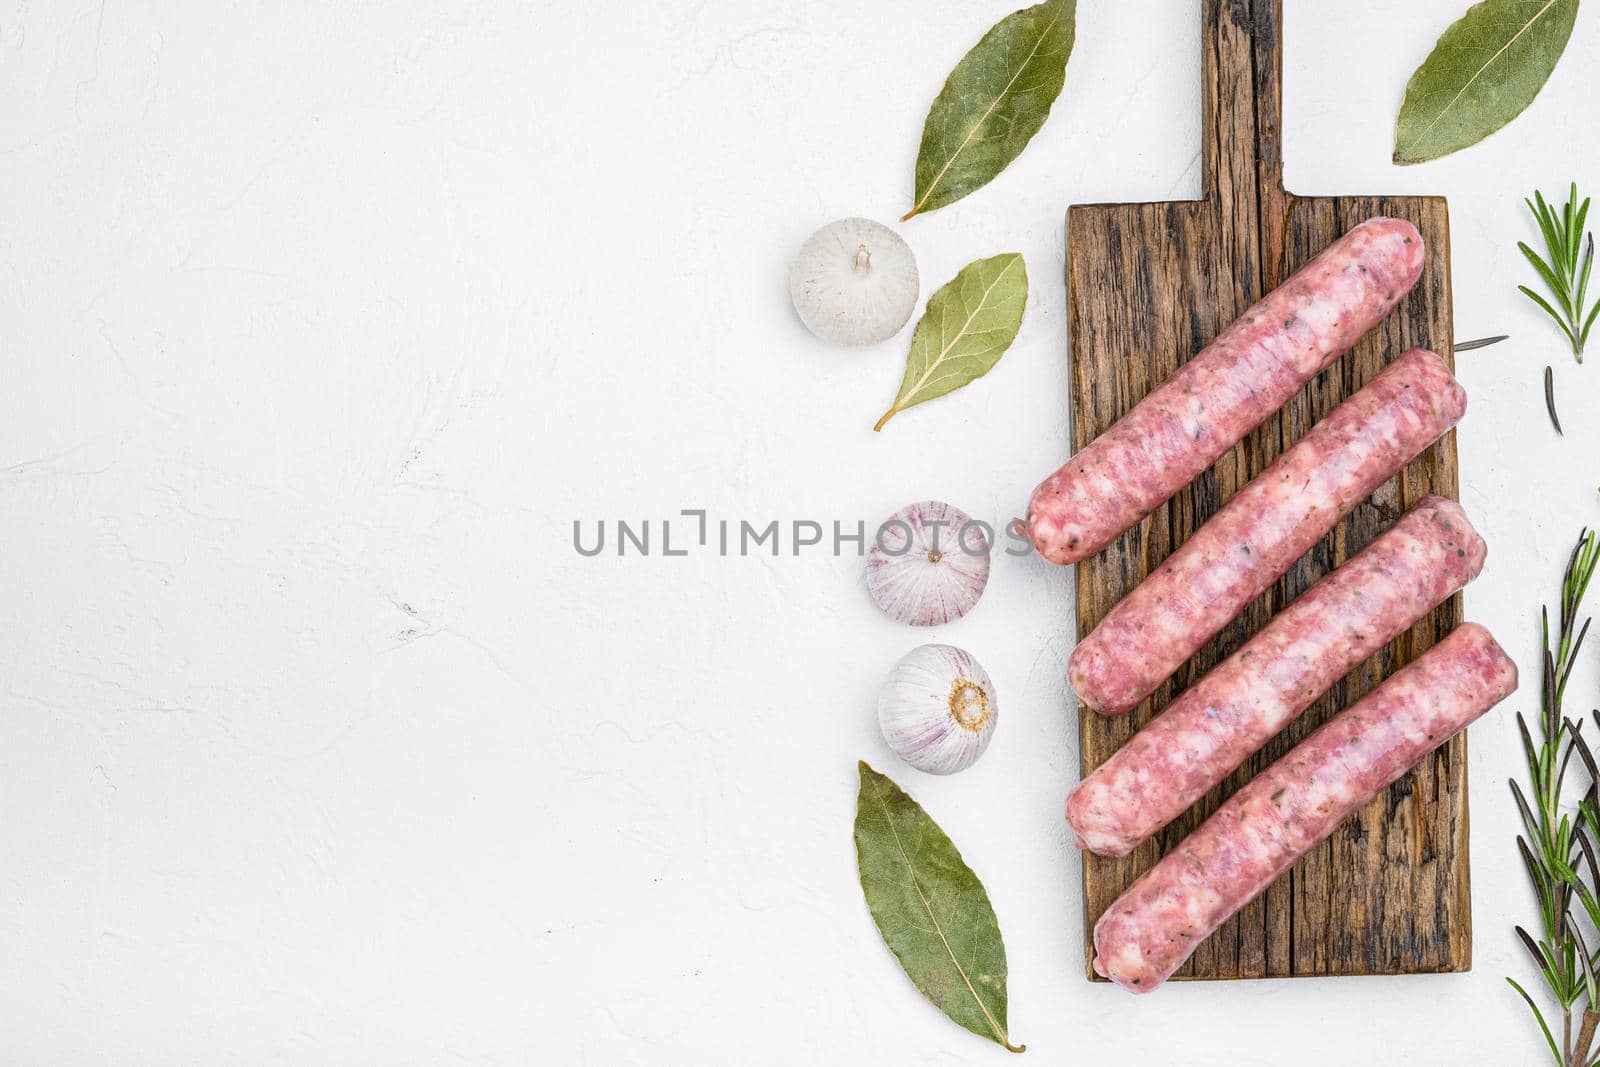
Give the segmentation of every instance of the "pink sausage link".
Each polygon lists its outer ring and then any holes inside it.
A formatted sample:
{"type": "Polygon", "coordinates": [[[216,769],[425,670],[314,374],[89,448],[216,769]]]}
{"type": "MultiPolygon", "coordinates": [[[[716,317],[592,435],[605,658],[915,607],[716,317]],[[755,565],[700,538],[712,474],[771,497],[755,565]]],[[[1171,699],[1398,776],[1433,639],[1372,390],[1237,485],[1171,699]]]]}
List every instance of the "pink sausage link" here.
{"type": "Polygon", "coordinates": [[[1468,623],[1333,719],[1240,790],[1176,848],[1141,877],[1099,918],[1094,930],[1095,972],[1136,993],[1150,992],[1172,975],[1207,937],[1359,809],[1419,761],[1516,689],[1517,667],[1483,626],[1468,623]]]}
{"type": "Polygon", "coordinates": [[[1312,547],[1347,513],[1457,422],[1465,412],[1466,395],[1437,354],[1415,348],[1398,357],[1382,373],[1340,405],[1254,479],[1108,613],[1071,654],[1067,671],[1078,699],[1107,715],[1131,710],[1312,547]]]}
{"type": "Polygon", "coordinates": [[[1047,560],[1066,565],[1096,553],[1197,477],[1385,317],[1420,278],[1425,253],[1420,235],[1410,222],[1378,216],[1353,228],[1238,319],[1124,416],[1037,487],[1029,504],[1028,527],[1034,546],[1047,560]]]}
{"type": "Polygon", "coordinates": [[[1419,502],[1389,530],[1282,611],[1252,639],[1183,694],[1077,786],[1066,801],[1066,819],[1078,835],[1078,845],[1103,856],[1124,856],[1189,808],[1293,720],[1334,683],[1480,574],[1487,548],[1458,503],[1430,495],[1419,502]]]}

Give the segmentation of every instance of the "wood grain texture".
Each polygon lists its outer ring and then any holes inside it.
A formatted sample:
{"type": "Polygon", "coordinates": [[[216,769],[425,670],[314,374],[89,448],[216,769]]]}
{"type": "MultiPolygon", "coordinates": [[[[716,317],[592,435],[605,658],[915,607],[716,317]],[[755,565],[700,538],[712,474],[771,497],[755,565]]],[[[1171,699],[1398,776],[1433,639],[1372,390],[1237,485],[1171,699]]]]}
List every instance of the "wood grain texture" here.
{"type": "MultiPolygon", "coordinates": [[[[1073,206],[1068,215],[1068,282],[1072,347],[1072,435],[1075,450],[1095,438],[1247,308],[1347,229],[1375,214],[1406,218],[1418,226],[1429,249],[1424,274],[1415,289],[1381,325],[1198,480],[1100,554],[1077,564],[1078,633],[1086,635],[1115,603],[1285,448],[1406,348],[1427,346],[1451,363],[1452,327],[1447,207],[1443,198],[1362,196],[1305,199],[1283,191],[1279,132],[1281,109],[1281,0],[1204,0],[1204,199],[1191,202],[1073,206]]],[[[1177,977],[1207,979],[1467,970],[1471,960],[1467,824],[1466,738],[1454,739],[1376,799],[1200,947],[1177,977]]],[[[1082,773],[1097,767],[1170,700],[1259,629],[1276,611],[1374,538],[1417,500],[1430,493],[1458,497],[1455,435],[1451,432],[1364,503],[1132,715],[1109,719],[1079,707],[1082,773]]],[[[1157,838],[1121,860],[1084,855],[1086,969],[1093,980],[1091,926],[1108,905],[1237,788],[1323,722],[1453,629],[1463,617],[1459,594],[1337,684],[1290,728],[1157,838]]]]}

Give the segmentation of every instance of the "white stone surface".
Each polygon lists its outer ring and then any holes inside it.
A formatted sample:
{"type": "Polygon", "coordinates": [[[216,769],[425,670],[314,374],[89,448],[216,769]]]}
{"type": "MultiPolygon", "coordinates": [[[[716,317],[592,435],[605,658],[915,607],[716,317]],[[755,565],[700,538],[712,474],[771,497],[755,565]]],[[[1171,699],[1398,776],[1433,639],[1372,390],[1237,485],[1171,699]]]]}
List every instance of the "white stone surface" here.
{"type": "MultiPolygon", "coordinates": [[[[19,0],[0,9],[0,352],[0,1061],[21,1064],[947,1064],[1003,1061],[1006,1054],[944,1021],[900,975],[861,905],[850,838],[858,757],[894,774],[940,819],[989,886],[1008,941],[1013,1032],[1040,1062],[1214,1065],[1536,1062],[1540,1039],[1502,975],[1532,978],[1509,927],[1532,919],[1505,782],[1519,767],[1512,710],[1536,706],[1534,686],[1472,731],[1475,971],[1455,976],[1175,985],[1143,1000],[1083,981],[1078,862],[1059,817],[1077,762],[1062,663],[1073,639],[1068,571],[1002,557],[980,608],[934,636],[976,652],[998,683],[1003,720],[988,755],[970,772],[938,781],[896,764],[875,732],[873,698],[887,666],[925,636],[884,620],[865,596],[860,562],[813,549],[780,557],[582,558],[572,548],[573,520],[655,520],[699,507],[716,519],[870,521],[930,495],[1002,522],[1067,451],[1062,216],[1071,202],[1189,197],[1200,189],[1196,2],[1084,3],[1064,97],[1028,152],[996,182],[957,205],[897,227],[917,252],[927,293],[975,256],[1023,251],[1033,284],[1019,342],[982,383],[869,430],[897,387],[908,334],[864,352],[827,349],[809,338],[786,304],[788,256],[819,223],[851,213],[890,221],[906,208],[922,115],[951,65],[1010,4],[989,1],[221,4],[19,0]]],[[[1460,433],[1465,502],[1492,548],[1467,604],[1536,679],[1536,617],[1580,525],[1600,521],[1600,366],[1578,367],[1514,285],[1528,276],[1513,243],[1533,236],[1520,196],[1600,179],[1600,143],[1585,134],[1600,25],[1585,8],[1566,59],[1532,110],[1485,144],[1430,166],[1393,168],[1389,136],[1404,82],[1465,0],[1289,2],[1285,132],[1289,185],[1302,193],[1433,191],[1451,197],[1458,337],[1510,331],[1515,341],[1460,359],[1473,407],[1460,433]],[[1556,365],[1568,436],[1547,427],[1539,374],[1556,365]]],[[[1575,712],[1597,700],[1594,645],[1572,683],[1575,712]]]]}

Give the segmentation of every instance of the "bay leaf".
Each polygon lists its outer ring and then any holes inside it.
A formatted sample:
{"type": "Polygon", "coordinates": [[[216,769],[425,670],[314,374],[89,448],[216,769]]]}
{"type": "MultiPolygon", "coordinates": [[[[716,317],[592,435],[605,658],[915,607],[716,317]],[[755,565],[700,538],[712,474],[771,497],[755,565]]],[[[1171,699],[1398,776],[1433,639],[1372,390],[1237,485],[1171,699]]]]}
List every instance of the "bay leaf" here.
{"type": "Polygon", "coordinates": [[[944,395],[986,374],[998,361],[1018,334],[1025,306],[1028,286],[1025,262],[1019,253],[1007,253],[972,262],[931,296],[915,330],[902,384],[894,402],[873,428],[880,431],[890,418],[904,409],[944,395]]]}
{"type": "Polygon", "coordinates": [[[858,764],[860,783],[854,833],[860,879],[870,913],[886,943],[917,988],[955,1023],[1016,1053],[1025,1049],[1011,1044],[1007,1032],[1007,964],[1001,932],[986,890],[947,836],[914,799],[863,761],[858,764]]]}
{"type": "Polygon", "coordinates": [[[1074,43],[1076,0],[1048,0],[1004,17],[957,63],[931,106],[925,122],[915,170],[915,204],[901,221],[959,200],[992,180],[1019,155],[1045,121],[1064,83],[1065,67],[1074,43]]]}
{"type": "Polygon", "coordinates": [[[1473,6],[1441,35],[1429,56],[1410,78],[1396,124],[1393,162],[1408,165],[1432,160],[1477,143],[1510,122],[1531,104],[1550,76],[1569,39],[1578,9],[1578,0],[1484,0],[1473,6]]]}

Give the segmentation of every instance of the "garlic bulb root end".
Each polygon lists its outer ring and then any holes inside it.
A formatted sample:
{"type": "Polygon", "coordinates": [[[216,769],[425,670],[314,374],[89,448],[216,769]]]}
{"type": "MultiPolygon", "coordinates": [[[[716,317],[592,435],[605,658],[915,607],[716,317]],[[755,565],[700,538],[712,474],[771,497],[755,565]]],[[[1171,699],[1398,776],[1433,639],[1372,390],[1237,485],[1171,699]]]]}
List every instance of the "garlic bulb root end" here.
{"type": "Polygon", "coordinates": [[[928,644],[913,649],[896,663],[879,694],[878,711],[880,729],[891,750],[913,767],[931,774],[952,774],[973,765],[986,749],[999,719],[994,686],[985,670],[970,653],[950,645],[928,644]]]}

